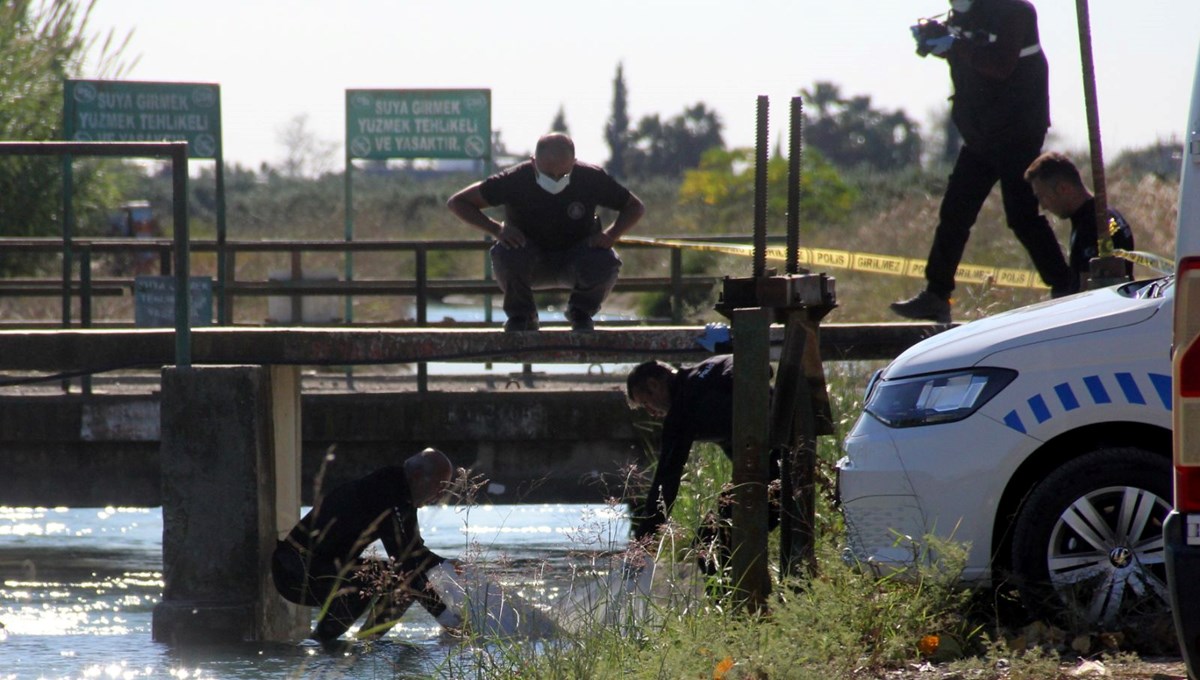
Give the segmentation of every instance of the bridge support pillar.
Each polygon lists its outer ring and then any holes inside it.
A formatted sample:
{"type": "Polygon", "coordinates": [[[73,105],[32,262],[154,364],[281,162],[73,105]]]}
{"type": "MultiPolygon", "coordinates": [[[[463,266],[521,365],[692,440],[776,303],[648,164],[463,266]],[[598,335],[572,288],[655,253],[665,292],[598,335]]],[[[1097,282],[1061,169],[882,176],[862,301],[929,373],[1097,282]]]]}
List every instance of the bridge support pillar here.
{"type": "Polygon", "coordinates": [[[297,367],[213,366],[184,368],[168,367],[163,369],[161,404],[161,452],[163,519],[163,599],[153,610],[153,640],[177,644],[298,640],[309,631],[310,610],[289,604],[276,594],[270,575],[270,560],[277,538],[298,519],[300,486],[299,376],[297,367]]]}

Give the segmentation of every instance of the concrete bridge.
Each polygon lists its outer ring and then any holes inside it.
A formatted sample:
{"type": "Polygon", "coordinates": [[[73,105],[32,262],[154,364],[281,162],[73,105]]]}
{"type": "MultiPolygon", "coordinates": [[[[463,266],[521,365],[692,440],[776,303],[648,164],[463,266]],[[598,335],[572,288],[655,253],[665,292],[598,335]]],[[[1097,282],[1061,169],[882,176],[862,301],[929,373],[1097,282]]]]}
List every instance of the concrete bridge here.
{"type": "MultiPolygon", "coordinates": [[[[622,376],[567,386],[541,378],[535,390],[523,383],[487,386],[482,379],[467,390],[433,379],[433,389],[420,390],[409,381],[392,388],[369,387],[366,379],[357,380],[358,387],[303,388],[300,395],[301,489],[303,503],[310,504],[319,473],[325,485],[351,479],[429,445],[445,450],[457,464],[489,479],[481,500],[494,503],[597,502],[624,494],[618,473],[632,462],[645,467],[652,434],[625,405],[622,376]]],[[[52,374],[71,375],[141,367],[148,384],[136,390],[98,387],[91,395],[45,388],[0,387],[0,505],[161,506],[159,369],[173,362],[174,342],[171,329],[129,330],[0,331],[0,371],[8,372],[7,383],[52,374]]],[[[551,330],[533,334],[508,334],[490,330],[194,329],[192,362],[196,365],[288,365],[405,364],[421,360],[562,363],[631,363],[654,357],[673,362],[698,361],[710,353],[695,343],[700,328],[648,327],[601,331],[588,335],[551,330]]],[[[822,329],[822,353],[827,359],[888,359],[936,328],[921,324],[828,325],[822,329]]]]}

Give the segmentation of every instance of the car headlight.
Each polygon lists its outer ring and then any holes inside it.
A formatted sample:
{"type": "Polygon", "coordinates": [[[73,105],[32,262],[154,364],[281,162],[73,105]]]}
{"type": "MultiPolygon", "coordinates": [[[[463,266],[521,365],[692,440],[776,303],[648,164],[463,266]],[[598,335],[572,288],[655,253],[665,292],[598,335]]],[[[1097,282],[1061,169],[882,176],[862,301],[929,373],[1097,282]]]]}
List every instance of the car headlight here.
{"type": "Polygon", "coordinates": [[[954,422],[967,418],[985,404],[1017,376],[1017,371],[997,368],[975,368],[965,370],[889,380],[873,380],[865,407],[865,411],[892,428],[899,428],[954,422]]]}

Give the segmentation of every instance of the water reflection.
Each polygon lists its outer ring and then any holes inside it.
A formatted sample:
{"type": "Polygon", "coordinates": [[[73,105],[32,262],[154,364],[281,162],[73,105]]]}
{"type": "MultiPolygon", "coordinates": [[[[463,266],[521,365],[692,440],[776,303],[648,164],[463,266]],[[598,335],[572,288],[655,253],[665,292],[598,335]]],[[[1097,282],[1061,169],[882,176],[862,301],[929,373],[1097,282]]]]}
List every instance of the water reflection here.
{"type": "MultiPolygon", "coordinates": [[[[384,678],[429,677],[455,653],[456,644],[421,607],[413,607],[385,639],[371,644],[349,644],[332,652],[310,642],[174,648],[151,642],[152,611],[162,596],[161,552],[162,522],[159,508],[0,508],[0,680],[32,678],[384,678]]],[[[549,603],[561,593],[570,577],[572,556],[622,546],[629,527],[619,511],[602,506],[538,505],[422,508],[419,519],[427,544],[442,556],[466,558],[483,564],[491,576],[533,603],[549,603]]]]}

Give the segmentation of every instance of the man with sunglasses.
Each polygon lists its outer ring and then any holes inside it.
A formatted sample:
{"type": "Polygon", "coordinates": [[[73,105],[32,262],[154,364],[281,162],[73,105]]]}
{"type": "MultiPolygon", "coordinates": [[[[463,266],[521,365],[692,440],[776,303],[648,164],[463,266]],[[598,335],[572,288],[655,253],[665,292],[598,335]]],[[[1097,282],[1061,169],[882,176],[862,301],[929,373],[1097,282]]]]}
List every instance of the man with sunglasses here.
{"type": "Polygon", "coordinates": [[[533,289],[566,286],[571,290],[565,315],[574,331],[593,331],[593,318],[616,283],[621,261],[612,246],[644,215],[645,207],[640,199],[597,166],[576,160],[573,140],[563,133],[551,133],[539,138],[532,158],[458,191],[447,202],[448,209],[462,221],[496,238],[491,254],[494,275],[504,295],[505,331],[537,331],[540,325],[533,289]],[[618,211],[614,222],[604,229],[596,212],[598,206],[618,211]],[[504,205],[504,221],[498,222],[484,212],[485,208],[504,205]]]}

